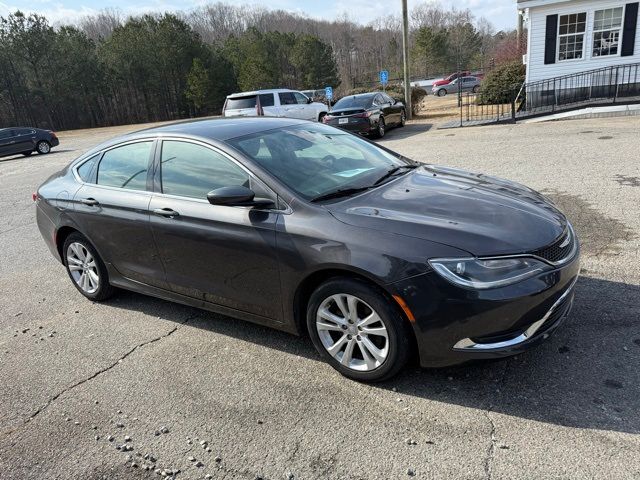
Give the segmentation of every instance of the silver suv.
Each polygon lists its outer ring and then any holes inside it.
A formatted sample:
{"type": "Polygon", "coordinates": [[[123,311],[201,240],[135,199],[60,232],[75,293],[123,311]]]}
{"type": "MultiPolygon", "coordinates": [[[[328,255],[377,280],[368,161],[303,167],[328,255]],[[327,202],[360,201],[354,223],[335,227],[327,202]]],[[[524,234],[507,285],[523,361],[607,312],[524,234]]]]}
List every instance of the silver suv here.
{"type": "Polygon", "coordinates": [[[226,117],[243,116],[261,116],[284,117],[318,121],[322,121],[328,110],[326,104],[315,102],[300,92],[286,89],[272,89],[270,90],[261,90],[250,92],[235,93],[227,96],[222,114],[226,117]]]}

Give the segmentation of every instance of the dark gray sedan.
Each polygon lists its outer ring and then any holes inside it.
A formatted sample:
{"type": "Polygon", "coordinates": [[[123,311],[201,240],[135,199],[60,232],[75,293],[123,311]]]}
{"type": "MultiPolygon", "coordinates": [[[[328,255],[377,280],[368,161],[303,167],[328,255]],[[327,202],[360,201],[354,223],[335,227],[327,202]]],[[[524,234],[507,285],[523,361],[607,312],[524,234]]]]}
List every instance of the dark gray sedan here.
{"type": "Polygon", "coordinates": [[[447,84],[435,86],[432,87],[432,94],[439,96],[444,96],[448,94],[455,94],[460,91],[477,93],[480,88],[481,81],[478,77],[472,76],[466,76],[454,80],[447,84]]]}
{"type": "Polygon", "coordinates": [[[569,313],[579,269],[579,243],[567,218],[551,203],[531,189],[509,181],[447,168],[418,164],[358,136],[332,127],[307,121],[262,117],[185,122],[146,130],[120,137],[93,149],[47,180],[34,195],[39,230],[52,253],[65,267],[71,282],[80,293],[92,301],[104,301],[119,287],[233,316],[293,333],[309,335],[321,356],[342,374],[361,381],[378,381],[393,376],[417,352],[422,366],[441,366],[520,353],[545,340],[569,313]]]}
{"type": "Polygon", "coordinates": [[[51,148],[59,145],[59,141],[55,133],[49,130],[27,127],[9,127],[0,129],[0,157],[21,154],[28,156],[35,151],[41,154],[46,154],[50,152],[51,148]]]}
{"type": "Polygon", "coordinates": [[[374,136],[380,138],[384,136],[388,128],[395,126],[401,127],[405,125],[406,115],[404,104],[395,100],[384,92],[373,92],[342,97],[323,118],[323,123],[357,133],[374,136]]]}

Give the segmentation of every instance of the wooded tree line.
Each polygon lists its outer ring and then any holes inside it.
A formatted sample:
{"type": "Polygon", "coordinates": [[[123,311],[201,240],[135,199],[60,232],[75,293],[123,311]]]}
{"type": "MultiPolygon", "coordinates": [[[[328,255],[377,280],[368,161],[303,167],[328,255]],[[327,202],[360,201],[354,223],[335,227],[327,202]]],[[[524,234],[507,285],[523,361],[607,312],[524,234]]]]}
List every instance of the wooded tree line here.
{"type": "MultiPolygon", "coordinates": [[[[166,13],[127,18],[114,9],[81,19],[74,25],[51,25],[44,16],[17,12],[0,19],[0,126],[27,125],[61,129],[173,119],[219,112],[227,94],[236,91],[275,87],[318,88],[330,85],[343,90],[374,83],[380,69],[389,69],[391,78],[398,78],[402,69],[401,26],[399,17],[389,16],[364,27],[343,17],[332,22],[318,20],[279,10],[215,3],[181,14],[166,13]]],[[[412,74],[417,77],[463,68],[482,68],[488,66],[493,54],[509,52],[512,34],[495,31],[485,19],[475,20],[468,11],[447,10],[435,3],[423,3],[411,11],[412,74]]]]}

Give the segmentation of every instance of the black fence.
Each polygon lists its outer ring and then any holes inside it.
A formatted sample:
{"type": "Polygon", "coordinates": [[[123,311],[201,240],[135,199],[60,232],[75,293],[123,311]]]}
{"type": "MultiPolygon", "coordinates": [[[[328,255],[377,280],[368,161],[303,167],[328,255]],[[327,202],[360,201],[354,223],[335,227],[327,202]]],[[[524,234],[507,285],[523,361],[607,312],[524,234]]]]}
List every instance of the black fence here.
{"type": "Polygon", "coordinates": [[[634,63],[607,67],[553,78],[529,83],[524,85],[522,90],[515,102],[519,105],[518,116],[531,116],[537,114],[542,114],[600,104],[614,104],[618,102],[631,102],[637,100],[640,96],[640,63],[634,63]]]}
{"type": "Polygon", "coordinates": [[[494,92],[463,93],[459,95],[458,105],[460,113],[460,126],[492,123],[513,122],[521,119],[587,107],[640,102],[640,63],[634,63],[607,67],[514,86],[498,93],[494,92]]]}

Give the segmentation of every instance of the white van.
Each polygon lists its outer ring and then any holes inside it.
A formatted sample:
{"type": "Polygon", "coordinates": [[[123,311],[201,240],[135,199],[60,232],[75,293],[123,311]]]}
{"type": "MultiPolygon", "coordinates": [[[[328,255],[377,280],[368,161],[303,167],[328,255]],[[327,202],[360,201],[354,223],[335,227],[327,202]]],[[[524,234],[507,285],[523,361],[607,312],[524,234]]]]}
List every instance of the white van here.
{"type": "Polygon", "coordinates": [[[235,93],[227,96],[222,113],[224,117],[245,116],[265,116],[284,117],[320,121],[327,113],[328,109],[326,105],[322,103],[314,102],[309,98],[298,91],[283,89],[272,89],[270,90],[261,90],[250,92],[235,93]]]}

